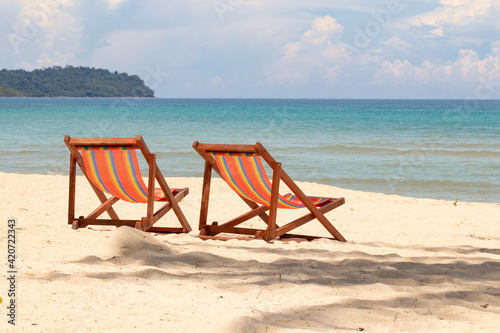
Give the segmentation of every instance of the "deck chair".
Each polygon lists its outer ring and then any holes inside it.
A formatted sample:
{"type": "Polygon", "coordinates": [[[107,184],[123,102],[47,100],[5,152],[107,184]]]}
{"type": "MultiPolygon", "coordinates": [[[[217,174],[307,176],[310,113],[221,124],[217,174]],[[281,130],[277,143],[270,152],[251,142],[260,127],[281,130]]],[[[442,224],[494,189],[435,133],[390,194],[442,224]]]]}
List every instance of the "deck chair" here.
{"type": "Polygon", "coordinates": [[[299,238],[310,240],[321,237],[292,234],[288,233],[310,221],[317,219],[335,239],[343,242],[347,241],[328,220],[324,214],[345,203],[344,198],[307,197],[281,167],[260,143],[252,145],[205,144],[194,141],[193,147],[205,161],[205,165],[199,226],[200,232],[199,237],[203,239],[226,239],[217,234],[224,233],[247,235],[243,239],[253,235],[252,239],[263,239],[267,241],[277,238],[299,238]],[[216,221],[208,226],[207,219],[212,169],[216,171],[224,180],[243,200],[252,210],[220,225],[216,221]],[[294,209],[306,207],[310,213],[280,227],[276,224],[277,208],[283,208],[294,209]],[[243,228],[236,226],[256,216],[260,217],[267,225],[267,229],[243,228]],[[293,194],[279,195],[280,180],[286,184],[293,194]],[[270,182],[262,163],[262,159],[267,162],[273,171],[272,182],[270,182]],[[269,210],[269,215],[265,212],[269,210]]]}
{"type": "Polygon", "coordinates": [[[141,136],[134,138],[72,138],[65,136],[64,141],[70,151],[69,198],[68,224],[72,224],[73,230],[90,225],[99,225],[130,226],[147,232],[176,233],[187,233],[192,230],[178,204],[178,202],[188,194],[189,188],[175,189],[170,189],[156,163],[156,155],[150,152],[141,136]],[[102,204],[85,217],[75,217],[76,164],[78,164],[102,204]],[[146,216],[138,219],[120,219],[112,206],[120,200],[135,203],[147,203],[146,216]],[[174,212],[182,227],[152,227],[156,222],[167,213],[171,208],[174,212]],[[144,182],[140,173],[136,150],[140,150],[148,164],[149,174],[148,187],[144,182]],[[154,212],[154,201],[166,202],[160,209],[154,212]],[[99,218],[104,212],[108,213],[110,219],[99,218]],[[161,188],[155,189],[155,179],[161,188]],[[107,197],[105,192],[112,196],[107,197]]]}

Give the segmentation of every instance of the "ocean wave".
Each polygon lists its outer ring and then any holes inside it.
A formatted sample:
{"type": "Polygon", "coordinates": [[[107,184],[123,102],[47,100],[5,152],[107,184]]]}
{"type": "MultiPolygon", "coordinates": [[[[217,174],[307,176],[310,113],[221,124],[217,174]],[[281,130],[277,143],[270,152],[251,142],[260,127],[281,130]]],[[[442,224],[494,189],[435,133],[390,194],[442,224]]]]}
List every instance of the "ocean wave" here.
{"type": "Polygon", "coordinates": [[[414,147],[416,148],[406,148],[363,146],[337,145],[331,145],[327,146],[307,147],[297,147],[281,148],[277,149],[278,152],[286,153],[291,152],[295,154],[305,153],[309,155],[314,154],[327,154],[336,155],[340,154],[349,155],[419,155],[434,156],[461,157],[484,158],[500,158],[500,148],[496,149],[480,149],[476,150],[472,149],[463,150],[455,149],[430,149],[414,147]]]}
{"type": "Polygon", "coordinates": [[[377,179],[371,178],[350,178],[344,177],[342,178],[320,178],[316,180],[321,183],[342,188],[346,188],[368,192],[373,192],[389,194],[394,194],[411,197],[454,200],[458,198],[460,201],[475,202],[500,203],[500,179],[495,183],[488,182],[468,181],[437,179],[425,179],[421,180],[415,179],[391,178],[381,178],[377,179]]]}

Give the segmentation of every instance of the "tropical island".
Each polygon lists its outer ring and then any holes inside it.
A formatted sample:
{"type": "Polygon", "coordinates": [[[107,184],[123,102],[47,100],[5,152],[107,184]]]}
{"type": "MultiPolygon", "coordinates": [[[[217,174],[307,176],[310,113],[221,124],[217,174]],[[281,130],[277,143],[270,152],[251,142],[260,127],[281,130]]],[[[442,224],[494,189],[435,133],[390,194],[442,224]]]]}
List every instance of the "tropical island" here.
{"type": "Polygon", "coordinates": [[[36,70],[31,71],[20,70],[10,70],[4,69],[0,70],[0,97],[154,97],[154,91],[145,85],[144,81],[137,75],[129,75],[125,73],[111,72],[105,69],[100,69],[85,67],[78,67],[68,66],[64,67],[56,66],[36,70]]]}

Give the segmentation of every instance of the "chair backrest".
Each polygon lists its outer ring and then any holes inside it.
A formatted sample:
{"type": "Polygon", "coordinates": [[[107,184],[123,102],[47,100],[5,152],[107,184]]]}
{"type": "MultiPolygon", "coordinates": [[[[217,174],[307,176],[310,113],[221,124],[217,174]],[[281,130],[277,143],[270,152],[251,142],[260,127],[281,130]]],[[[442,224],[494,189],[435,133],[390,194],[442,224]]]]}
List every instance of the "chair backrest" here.
{"type": "MultiPolygon", "coordinates": [[[[272,185],[262,163],[261,156],[256,152],[231,152],[225,151],[221,152],[213,151],[206,151],[205,154],[213,157],[222,177],[229,186],[239,195],[244,198],[269,207],[271,198],[272,185]]],[[[291,209],[304,207],[304,204],[294,195],[278,195],[278,208],[287,208],[291,209]]],[[[318,205],[329,199],[323,198],[309,197],[313,204],[318,205]]]]}
{"type": "Polygon", "coordinates": [[[122,147],[118,146],[110,147],[103,146],[99,147],[93,146],[76,146],[75,149],[80,152],[84,163],[87,176],[98,189],[113,195],[125,201],[134,202],[146,203],[148,196],[148,190],[142,178],[135,149],[128,147],[122,147]]]}
{"type": "MultiPolygon", "coordinates": [[[[141,136],[134,138],[71,138],[66,136],[65,141],[68,147],[77,160],[86,176],[92,184],[100,190],[110,194],[120,199],[130,202],[148,203],[148,188],[145,184],[142,178],[137,157],[136,151],[140,150],[149,164],[150,157],[154,159],[154,155],[150,153],[146,145],[141,136]]],[[[162,190],[158,189],[153,192],[154,200],[160,200],[166,198],[162,190]]]]}

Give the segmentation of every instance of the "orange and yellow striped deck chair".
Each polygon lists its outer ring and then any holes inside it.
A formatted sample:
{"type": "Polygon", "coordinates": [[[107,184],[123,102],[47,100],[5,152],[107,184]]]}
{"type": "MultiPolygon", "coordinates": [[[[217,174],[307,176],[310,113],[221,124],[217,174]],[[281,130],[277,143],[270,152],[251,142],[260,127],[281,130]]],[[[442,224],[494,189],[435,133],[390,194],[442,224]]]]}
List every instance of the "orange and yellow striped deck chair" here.
{"type": "Polygon", "coordinates": [[[141,136],[134,138],[72,138],[65,136],[64,140],[71,153],[70,158],[70,169],[68,222],[75,229],[92,225],[99,225],[130,226],[147,232],[186,233],[191,231],[190,226],[179,206],[178,202],[189,193],[189,188],[175,189],[170,189],[156,163],[156,155],[150,152],[141,136]],[[75,218],[76,164],[78,164],[102,204],[88,215],[75,218]],[[120,200],[135,203],[147,203],[146,216],[138,219],[120,219],[112,206],[120,200]],[[172,208],[182,227],[152,227],[155,223],[167,213],[172,208]],[[148,164],[149,173],[148,186],[144,183],[141,175],[137,158],[136,150],[140,150],[148,164]],[[154,213],[154,201],[166,203],[154,213]],[[99,218],[105,211],[109,214],[109,219],[99,218]],[[156,179],[160,188],[154,189],[156,179]],[[105,193],[110,194],[109,198],[105,193]]]}
{"type": "Polygon", "coordinates": [[[344,242],[344,238],[324,215],[324,214],[345,203],[345,198],[307,197],[281,167],[281,163],[277,162],[260,143],[252,145],[205,144],[194,141],[193,147],[205,161],[205,166],[199,226],[201,239],[226,239],[218,235],[222,233],[245,235],[242,239],[252,236],[256,239],[263,239],[267,241],[277,238],[300,238],[310,240],[320,237],[314,236],[291,234],[289,232],[315,219],[319,221],[335,239],[344,242]],[[220,225],[216,222],[208,225],[207,220],[212,169],[216,171],[224,180],[243,200],[252,210],[220,225]],[[277,208],[292,209],[306,207],[310,213],[280,227],[276,224],[277,208]],[[236,226],[256,216],[260,217],[267,225],[267,229],[244,228],[236,226]],[[280,180],[284,182],[294,194],[279,195],[280,180]],[[270,181],[262,163],[263,159],[273,171],[272,182],[270,181]],[[269,215],[265,212],[269,211],[269,215]]]}

